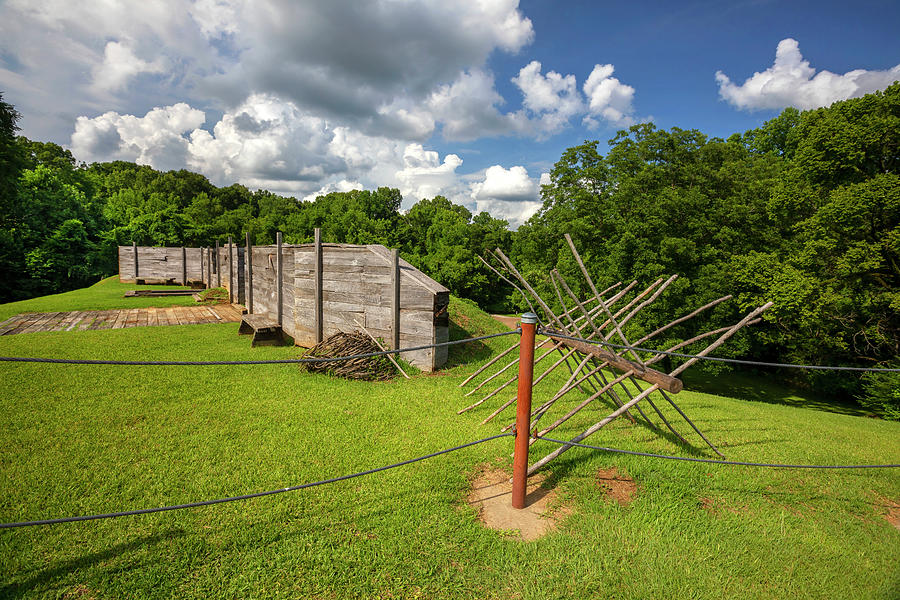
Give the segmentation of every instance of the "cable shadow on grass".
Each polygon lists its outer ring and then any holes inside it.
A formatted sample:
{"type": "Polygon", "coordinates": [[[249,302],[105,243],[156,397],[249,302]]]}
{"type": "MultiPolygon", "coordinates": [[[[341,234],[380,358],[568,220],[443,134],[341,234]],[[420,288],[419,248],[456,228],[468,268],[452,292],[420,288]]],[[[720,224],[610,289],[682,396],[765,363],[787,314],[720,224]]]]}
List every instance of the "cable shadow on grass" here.
{"type": "Polygon", "coordinates": [[[18,598],[27,596],[33,589],[50,584],[55,580],[75,571],[90,567],[98,563],[165,541],[184,536],[185,532],[181,529],[173,529],[162,533],[137,538],[128,542],[121,543],[102,550],[62,562],[51,568],[39,570],[30,577],[18,583],[11,583],[0,586],[0,598],[18,598]]]}

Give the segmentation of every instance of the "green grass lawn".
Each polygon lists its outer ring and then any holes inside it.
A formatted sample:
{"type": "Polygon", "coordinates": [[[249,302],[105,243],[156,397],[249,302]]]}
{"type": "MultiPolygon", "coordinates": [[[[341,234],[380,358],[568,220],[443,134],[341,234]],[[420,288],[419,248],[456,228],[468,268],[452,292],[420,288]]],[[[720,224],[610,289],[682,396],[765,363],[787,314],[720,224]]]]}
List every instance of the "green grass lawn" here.
{"type": "MultiPolygon", "coordinates": [[[[554,488],[570,512],[557,531],[528,544],[484,527],[464,501],[470,479],[484,463],[509,467],[512,438],[504,438],[394,470],[325,486],[243,502],[117,519],[0,531],[0,598],[21,598],[885,598],[900,598],[900,532],[883,518],[891,502],[900,502],[900,471],[887,470],[837,472],[762,469],[682,463],[572,449],[551,465],[546,485],[554,488]],[[606,500],[595,473],[614,465],[639,485],[635,501],[627,507],[606,500]]],[[[455,411],[471,402],[456,385],[495,351],[514,343],[511,336],[454,349],[446,371],[379,383],[352,382],[306,373],[294,365],[210,367],[129,367],[1,363],[0,412],[0,521],[7,522],[153,507],[273,489],[376,467],[494,434],[507,419],[490,426],[478,425],[497,402],[457,417],[455,411]]],[[[858,463],[900,462],[900,423],[685,390],[677,396],[681,405],[730,459],[767,462],[858,463]]],[[[234,324],[24,334],[0,337],[0,355],[123,359],[204,360],[296,357],[299,348],[250,346],[234,324]]],[[[0,316],[30,310],[60,310],[133,306],[143,299],[118,298],[127,287],[107,279],[89,289],[0,307],[0,316]]],[[[591,443],[659,453],[708,456],[701,446],[681,447],[645,427],[620,420],[589,439],[591,443]]],[[[504,329],[469,304],[451,302],[452,335],[457,338],[504,329]]],[[[578,416],[558,437],[570,436],[609,410],[599,406],[578,416]]],[[[555,446],[540,441],[532,449],[536,458],[555,446]]]]}

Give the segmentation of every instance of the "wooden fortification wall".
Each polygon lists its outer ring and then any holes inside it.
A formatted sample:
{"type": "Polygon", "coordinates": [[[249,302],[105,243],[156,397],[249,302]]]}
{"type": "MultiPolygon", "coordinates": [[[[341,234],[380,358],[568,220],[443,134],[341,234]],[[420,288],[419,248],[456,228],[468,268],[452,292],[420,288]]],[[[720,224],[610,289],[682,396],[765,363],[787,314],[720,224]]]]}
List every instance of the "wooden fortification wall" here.
{"type": "MultiPolygon", "coordinates": [[[[277,321],[279,288],[281,295],[280,321],[284,332],[300,346],[308,347],[339,331],[349,332],[363,327],[390,347],[395,347],[395,330],[399,331],[399,348],[446,342],[449,338],[448,302],[449,290],[400,259],[395,270],[392,251],[380,245],[314,244],[301,245],[241,246],[227,244],[213,248],[168,248],[119,246],[119,273],[121,282],[174,283],[207,287],[226,287],[233,302],[244,305],[251,314],[262,314],[277,321]],[[279,246],[281,257],[281,276],[279,285],[279,246]]],[[[443,366],[447,359],[447,346],[401,354],[402,358],[426,372],[443,366]]]]}

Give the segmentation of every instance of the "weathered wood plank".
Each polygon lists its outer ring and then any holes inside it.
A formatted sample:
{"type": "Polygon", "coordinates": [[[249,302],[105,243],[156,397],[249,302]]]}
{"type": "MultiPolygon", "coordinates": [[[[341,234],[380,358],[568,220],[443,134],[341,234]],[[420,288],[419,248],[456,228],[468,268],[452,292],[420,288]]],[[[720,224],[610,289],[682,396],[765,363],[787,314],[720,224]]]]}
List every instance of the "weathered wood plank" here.
{"type": "Polygon", "coordinates": [[[635,377],[652,384],[657,385],[661,388],[674,394],[679,393],[683,388],[682,381],[669,375],[641,365],[589,343],[559,338],[551,336],[551,339],[583,354],[593,356],[599,360],[606,362],[612,367],[622,372],[633,372],[635,377]]]}

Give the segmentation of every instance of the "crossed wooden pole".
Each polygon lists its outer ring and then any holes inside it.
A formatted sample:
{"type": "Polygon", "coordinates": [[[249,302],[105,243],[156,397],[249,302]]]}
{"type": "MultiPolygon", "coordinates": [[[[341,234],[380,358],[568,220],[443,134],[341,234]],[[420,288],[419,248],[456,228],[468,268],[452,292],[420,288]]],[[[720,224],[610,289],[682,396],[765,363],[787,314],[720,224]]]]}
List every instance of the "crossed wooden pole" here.
{"type": "Polygon", "coordinates": [[[621,281],[600,292],[591,277],[571,237],[565,233],[565,240],[591,294],[587,300],[580,299],[556,268],[549,274],[561,311],[557,314],[498,247],[494,252],[499,268],[481,258],[484,264],[521,294],[532,311],[522,317],[523,340],[506,349],[469,376],[459,387],[464,387],[493,368],[492,372],[465,395],[470,396],[518,364],[520,371],[473,403],[457,411],[462,414],[482,405],[517,380],[517,393],[487,416],[481,423],[489,422],[518,400],[516,422],[503,427],[504,431],[516,427],[516,452],[514,460],[513,507],[519,502],[524,506],[524,479],[574,446],[562,445],[528,467],[527,448],[537,440],[552,431],[601,398],[609,402],[616,410],[569,440],[572,444],[580,442],[622,415],[637,423],[631,411],[635,410],[643,422],[656,431],[661,431],[639,405],[643,401],[658,415],[669,432],[685,444],[689,443],[657,405],[659,401],[669,404],[716,454],[725,457],[671,397],[682,391],[683,385],[678,376],[702,357],[717,349],[742,328],[760,322],[760,315],[772,306],[771,301],[752,310],[735,324],[705,332],[671,346],[667,351],[674,352],[711,337],[716,339],[668,374],[650,367],[665,356],[661,354],[642,359],[636,347],[730,299],[730,294],[714,300],[648,333],[632,344],[626,336],[624,327],[635,316],[658,299],[677,277],[660,278],[625,301],[638,282],[623,286],[621,281]],[[569,375],[565,382],[549,399],[531,409],[532,390],[562,365],[566,365],[569,375]],[[580,390],[588,397],[539,431],[537,424],[559,401],[573,390],[580,390]],[[559,358],[535,378],[533,373],[538,364],[555,353],[559,358]],[[521,355],[503,364],[499,362],[518,347],[521,355]],[[547,338],[535,342],[534,330],[539,325],[547,338]],[[547,350],[535,359],[535,351],[547,346],[547,350]],[[541,322],[538,311],[545,317],[541,322]]]}

